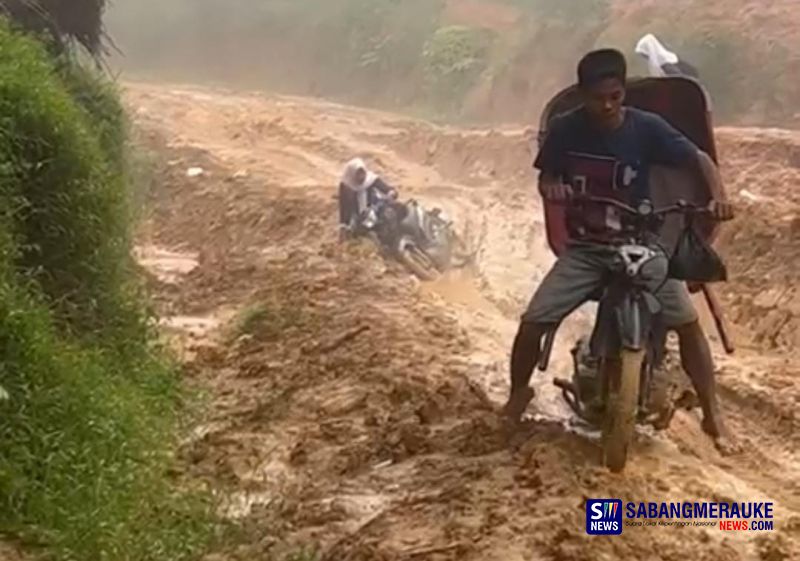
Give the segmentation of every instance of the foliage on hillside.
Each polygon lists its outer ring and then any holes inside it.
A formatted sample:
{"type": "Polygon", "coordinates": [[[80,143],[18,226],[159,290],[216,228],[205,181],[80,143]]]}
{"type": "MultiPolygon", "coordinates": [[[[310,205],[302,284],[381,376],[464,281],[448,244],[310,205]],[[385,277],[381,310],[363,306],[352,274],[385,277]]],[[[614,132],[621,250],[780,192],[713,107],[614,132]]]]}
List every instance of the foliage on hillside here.
{"type": "Polygon", "coordinates": [[[0,409],[0,531],[63,559],[186,559],[203,549],[208,537],[207,508],[198,496],[174,491],[166,477],[182,393],[172,370],[156,346],[141,302],[131,263],[123,112],[114,89],[94,75],[67,62],[58,67],[38,42],[15,34],[0,21],[0,383],[9,394],[0,409]]]}
{"type": "Polygon", "coordinates": [[[727,121],[783,122],[797,113],[798,81],[790,79],[792,67],[800,70],[800,61],[788,42],[794,35],[779,34],[776,41],[765,40],[769,33],[739,33],[709,20],[719,10],[697,0],[681,0],[680,25],[669,6],[646,1],[626,3],[614,0],[331,0],[322,3],[310,0],[232,0],[230,7],[213,0],[174,0],[158,23],[150,18],[157,0],[143,0],[118,6],[109,14],[130,68],[150,76],[221,82],[248,87],[277,89],[399,109],[423,109],[428,116],[517,122],[536,118],[543,103],[560,88],[572,82],[578,56],[596,46],[616,46],[627,53],[634,69],[645,70],[633,51],[638,38],[646,32],[655,32],[699,69],[715,100],[719,120],[727,121]],[[486,50],[479,53],[467,52],[448,75],[434,74],[430,56],[432,46],[455,33],[486,50]],[[441,93],[450,90],[445,104],[441,93]]]}
{"type": "Polygon", "coordinates": [[[487,56],[493,37],[483,30],[460,26],[445,26],[437,30],[425,44],[422,55],[423,57],[425,84],[432,101],[436,108],[448,113],[457,113],[461,108],[461,102],[475,84],[488,64],[487,56]]]}

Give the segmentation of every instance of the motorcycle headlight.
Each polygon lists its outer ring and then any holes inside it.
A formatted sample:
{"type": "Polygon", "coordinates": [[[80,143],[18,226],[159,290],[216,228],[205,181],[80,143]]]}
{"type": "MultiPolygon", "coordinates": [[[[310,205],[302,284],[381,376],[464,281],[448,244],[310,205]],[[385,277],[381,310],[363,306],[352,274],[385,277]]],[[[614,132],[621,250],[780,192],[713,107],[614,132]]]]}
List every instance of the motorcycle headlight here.
{"type": "Polygon", "coordinates": [[[363,225],[368,228],[374,227],[377,221],[375,212],[371,210],[366,215],[363,221],[363,225]]]}
{"type": "Polygon", "coordinates": [[[642,200],[638,205],[637,210],[640,216],[645,217],[649,217],[654,211],[653,203],[648,200],[642,200]]]}

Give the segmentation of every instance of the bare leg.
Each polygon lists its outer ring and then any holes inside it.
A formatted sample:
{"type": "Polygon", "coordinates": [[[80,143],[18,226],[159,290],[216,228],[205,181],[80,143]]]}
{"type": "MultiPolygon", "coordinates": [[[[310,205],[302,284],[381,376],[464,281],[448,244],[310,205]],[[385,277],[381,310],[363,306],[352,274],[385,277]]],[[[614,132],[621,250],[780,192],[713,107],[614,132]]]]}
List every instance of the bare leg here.
{"type": "Polygon", "coordinates": [[[713,438],[718,449],[724,453],[734,452],[736,448],[724,424],[717,400],[713,358],[708,342],[698,321],[676,328],[679,338],[679,342],[682,365],[691,380],[701,405],[703,416],[702,428],[709,436],[713,438]]]}
{"type": "Polygon", "coordinates": [[[519,422],[526,408],[534,396],[534,390],[528,386],[533,372],[540,358],[542,337],[548,329],[547,325],[522,322],[520,326],[513,345],[511,360],[511,390],[508,402],[504,408],[505,415],[515,422],[519,422]]]}

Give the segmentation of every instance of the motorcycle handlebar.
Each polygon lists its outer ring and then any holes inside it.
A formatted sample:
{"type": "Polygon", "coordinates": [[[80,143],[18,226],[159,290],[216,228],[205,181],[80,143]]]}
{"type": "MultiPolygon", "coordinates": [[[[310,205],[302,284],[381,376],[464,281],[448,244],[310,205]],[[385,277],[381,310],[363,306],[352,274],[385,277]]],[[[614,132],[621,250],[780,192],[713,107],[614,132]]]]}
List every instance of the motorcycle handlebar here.
{"type": "Polygon", "coordinates": [[[684,200],[678,200],[675,204],[657,209],[655,209],[649,201],[642,201],[641,205],[647,205],[650,210],[644,211],[633,207],[627,204],[612,198],[586,195],[574,195],[566,201],[560,202],[565,205],[569,202],[579,203],[584,202],[604,204],[614,207],[629,214],[636,216],[651,216],[660,217],[675,213],[690,214],[711,214],[711,210],[706,206],[702,206],[691,203],[684,200]]]}

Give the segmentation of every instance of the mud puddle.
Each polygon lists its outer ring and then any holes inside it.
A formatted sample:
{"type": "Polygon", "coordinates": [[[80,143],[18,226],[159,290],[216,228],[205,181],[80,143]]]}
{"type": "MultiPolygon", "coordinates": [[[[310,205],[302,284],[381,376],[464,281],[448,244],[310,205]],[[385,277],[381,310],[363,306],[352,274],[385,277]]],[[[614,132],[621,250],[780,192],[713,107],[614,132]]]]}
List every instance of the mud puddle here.
{"type": "Polygon", "coordinates": [[[134,251],[134,256],[139,264],[155,276],[162,282],[172,284],[178,284],[182,277],[192,272],[198,265],[198,253],[192,253],[172,251],[161,247],[148,245],[136,247],[134,251]]]}

